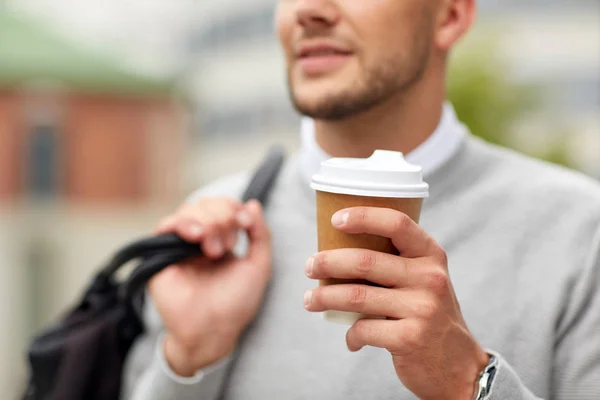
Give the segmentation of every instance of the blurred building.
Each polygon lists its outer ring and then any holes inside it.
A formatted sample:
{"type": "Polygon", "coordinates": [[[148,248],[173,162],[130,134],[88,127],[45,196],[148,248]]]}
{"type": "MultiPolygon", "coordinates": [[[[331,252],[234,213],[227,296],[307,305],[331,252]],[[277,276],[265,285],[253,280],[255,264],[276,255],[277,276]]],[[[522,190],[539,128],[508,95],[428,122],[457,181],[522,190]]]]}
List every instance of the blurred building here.
{"type": "Polygon", "coordinates": [[[0,370],[0,393],[10,399],[23,381],[23,350],[31,333],[55,318],[66,306],[74,302],[89,276],[120,245],[149,232],[160,216],[173,209],[182,197],[182,171],[187,153],[187,114],[172,82],[153,79],[128,71],[112,61],[74,45],[44,25],[16,14],[0,10],[0,222],[0,370]]]}
{"type": "MultiPolygon", "coordinates": [[[[469,37],[479,40],[486,37],[499,47],[488,51],[500,51],[511,69],[499,72],[528,85],[536,85],[544,88],[544,103],[540,113],[518,121],[517,131],[525,137],[545,136],[548,131],[560,129],[567,134],[574,133],[572,145],[583,170],[600,176],[600,39],[600,2],[596,0],[543,1],[535,0],[482,0],[477,2],[480,10],[479,22],[469,37]]],[[[281,141],[292,144],[297,132],[297,118],[289,105],[287,96],[283,61],[273,28],[273,2],[268,0],[205,0],[191,47],[199,59],[193,81],[199,106],[202,141],[216,142],[228,140],[245,140],[251,145],[260,142],[281,141]]],[[[246,157],[238,153],[228,164],[232,169],[246,163],[247,158],[256,152],[245,152],[246,157]]],[[[466,40],[463,46],[469,46],[470,40],[466,40]]]]}
{"type": "Polygon", "coordinates": [[[196,179],[200,181],[210,180],[221,174],[240,170],[254,164],[262,157],[267,146],[274,143],[283,144],[290,152],[297,148],[299,123],[300,119],[290,104],[286,90],[285,66],[274,31],[274,2],[270,0],[205,0],[198,15],[197,30],[189,41],[196,60],[190,79],[190,86],[195,96],[198,113],[198,162],[216,168],[191,167],[197,172],[196,179]]]}
{"type": "Polygon", "coordinates": [[[196,19],[197,10],[202,3],[195,0],[126,0],[104,0],[95,2],[72,0],[0,0],[8,7],[26,12],[42,20],[50,21],[62,31],[69,34],[70,39],[86,46],[109,52],[117,57],[130,68],[159,76],[166,76],[177,74],[187,61],[187,49],[185,39],[189,33],[190,23],[196,19]]]}

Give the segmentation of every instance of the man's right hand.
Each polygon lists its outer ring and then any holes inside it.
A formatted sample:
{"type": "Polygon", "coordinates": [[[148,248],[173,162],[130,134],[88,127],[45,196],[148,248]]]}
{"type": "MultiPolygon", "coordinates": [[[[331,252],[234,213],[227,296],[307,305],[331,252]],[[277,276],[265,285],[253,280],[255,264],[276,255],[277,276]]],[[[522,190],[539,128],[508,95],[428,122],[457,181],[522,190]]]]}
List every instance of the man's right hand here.
{"type": "Polygon", "coordinates": [[[265,290],[271,274],[271,252],[270,235],[260,205],[256,200],[245,203],[223,198],[201,199],[196,204],[184,205],[174,214],[162,220],[154,233],[166,233],[175,232],[188,241],[198,243],[202,246],[204,256],[179,264],[170,266],[149,281],[149,292],[165,324],[166,334],[163,350],[167,361],[174,372],[181,376],[192,376],[196,371],[225,357],[233,351],[242,332],[255,316],[261,304],[265,290]],[[246,231],[249,238],[249,246],[245,257],[237,258],[232,253],[240,230],[246,231]]]}

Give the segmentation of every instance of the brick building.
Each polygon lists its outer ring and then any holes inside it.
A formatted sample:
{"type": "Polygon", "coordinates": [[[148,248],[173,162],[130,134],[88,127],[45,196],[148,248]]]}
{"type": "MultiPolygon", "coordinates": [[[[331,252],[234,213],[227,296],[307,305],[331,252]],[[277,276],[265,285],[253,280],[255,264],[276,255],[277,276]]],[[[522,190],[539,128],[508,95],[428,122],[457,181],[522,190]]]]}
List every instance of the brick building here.
{"type": "Polygon", "coordinates": [[[5,12],[0,14],[0,200],[18,201],[28,197],[59,198],[71,202],[136,202],[150,200],[167,200],[177,193],[178,160],[182,147],[183,115],[172,95],[170,82],[157,81],[128,72],[93,54],[88,54],[33,23],[5,12]]]}
{"type": "Polygon", "coordinates": [[[141,76],[66,40],[49,28],[7,11],[0,6],[0,361],[0,398],[16,398],[24,379],[24,350],[32,333],[44,326],[75,300],[90,276],[117,247],[139,236],[146,235],[159,218],[174,207],[182,198],[182,170],[186,160],[188,135],[186,107],[174,90],[174,83],[141,76]]]}

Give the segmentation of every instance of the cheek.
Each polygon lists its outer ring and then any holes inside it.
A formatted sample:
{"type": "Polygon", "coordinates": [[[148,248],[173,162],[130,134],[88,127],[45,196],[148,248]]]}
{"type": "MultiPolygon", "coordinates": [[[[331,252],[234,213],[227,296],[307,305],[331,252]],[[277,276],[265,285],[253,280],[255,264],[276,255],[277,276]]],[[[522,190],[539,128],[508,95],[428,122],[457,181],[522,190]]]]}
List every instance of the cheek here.
{"type": "Polygon", "coordinates": [[[366,65],[376,63],[382,58],[387,58],[388,53],[395,53],[399,43],[398,36],[402,35],[401,31],[405,28],[398,21],[398,11],[380,6],[374,5],[379,0],[372,1],[349,2],[346,8],[348,25],[354,43],[359,54],[359,62],[366,65]]]}
{"type": "Polygon", "coordinates": [[[293,10],[289,2],[281,1],[276,9],[274,25],[282,48],[288,58],[291,56],[293,49],[293,33],[295,21],[293,10]]]}
{"type": "Polygon", "coordinates": [[[422,26],[423,14],[427,7],[422,4],[423,0],[377,0],[375,1],[349,1],[345,3],[344,8],[347,18],[359,47],[364,54],[366,58],[376,60],[382,57],[387,58],[404,53],[414,45],[415,35],[422,26]]]}

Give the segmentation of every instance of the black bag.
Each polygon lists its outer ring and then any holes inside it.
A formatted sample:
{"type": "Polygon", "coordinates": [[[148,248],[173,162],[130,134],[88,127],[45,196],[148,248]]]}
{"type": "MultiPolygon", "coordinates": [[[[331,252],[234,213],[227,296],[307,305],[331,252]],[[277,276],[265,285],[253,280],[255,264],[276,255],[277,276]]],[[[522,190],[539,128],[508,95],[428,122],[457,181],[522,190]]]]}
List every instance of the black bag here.
{"type": "MultiPolygon", "coordinates": [[[[189,257],[201,255],[200,245],[187,243],[174,233],[139,240],[121,249],[103,269],[95,276],[79,304],[56,325],[35,338],[29,349],[30,378],[23,400],[117,400],[120,395],[122,370],[126,356],[135,339],[145,331],[141,316],[145,284],[154,275],[166,267],[189,257]],[[134,259],[141,260],[125,282],[118,282],[114,275],[121,266],[134,259]]],[[[241,200],[257,199],[264,205],[283,162],[283,150],[275,147],[256,171],[241,200]]]]}

